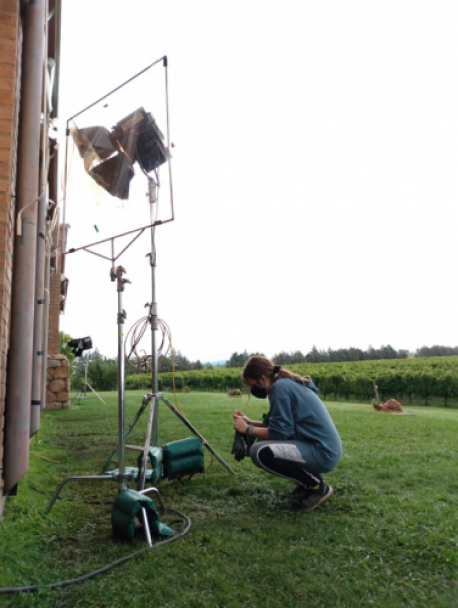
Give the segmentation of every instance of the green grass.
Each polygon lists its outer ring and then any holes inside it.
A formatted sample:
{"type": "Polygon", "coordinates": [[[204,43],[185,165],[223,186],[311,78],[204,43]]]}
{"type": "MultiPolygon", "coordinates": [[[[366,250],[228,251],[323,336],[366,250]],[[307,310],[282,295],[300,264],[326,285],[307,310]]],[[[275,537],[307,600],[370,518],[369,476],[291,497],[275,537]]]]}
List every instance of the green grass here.
{"type": "MultiPolygon", "coordinates": [[[[237,474],[232,476],[215,460],[208,472],[183,483],[163,481],[159,486],[166,505],[186,513],[193,523],[190,532],[176,542],[144,552],[126,564],[85,583],[51,591],[44,586],[38,593],[0,596],[0,606],[67,607],[157,607],[161,608],[320,607],[458,607],[458,504],[457,445],[458,411],[417,407],[405,408],[417,416],[398,416],[374,412],[370,405],[326,401],[341,435],[346,453],[337,469],[326,477],[336,490],[333,499],[315,511],[295,513],[288,508],[289,483],[255,468],[247,459],[237,464],[230,454],[233,437],[231,412],[237,408],[258,419],[268,404],[227,397],[223,394],[191,393],[178,397],[184,413],[237,474]]],[[[40,432],[31,442],[31,452],[59,462],[55,464],[31,454],[29,474],[20,484],[18,497],[8,499],[0,534],[0,587],[45,584],[79,576],[147,546],[141,535],[131,544],[111,538],[110,504],[97,505],[79,501],[58,500],[48,517],[43,514],[50,497],[31,489],[31,485],[52,493],[63,478],[76,474],[97,474],[117,441],[117,395],[104,392],[105,407],[94,395],[67,411],[43,412],[40,432]]],[[[62,494],[67,498],[114,500],[116,483],[68,483],[62,494]]],[[[191,435],[184,425],[161,403],[159,444],[191,435]]],[[[127,423],[140,406],[142,392],[126,392],[127,423]]],[[[145,412],[128,441],[142,444],[147,419],[145,412]]]]}

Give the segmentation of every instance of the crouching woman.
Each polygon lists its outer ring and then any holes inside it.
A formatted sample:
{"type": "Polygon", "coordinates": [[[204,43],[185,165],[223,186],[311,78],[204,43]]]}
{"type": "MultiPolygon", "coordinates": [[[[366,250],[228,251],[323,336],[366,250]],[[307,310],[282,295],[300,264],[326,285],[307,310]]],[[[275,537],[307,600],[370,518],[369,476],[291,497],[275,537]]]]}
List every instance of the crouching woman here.
{"type": "Polygon", "coordinates": [[[259,398],[268,398],[270,405],[267,422],[253,421],[239,411],[234,411],[234,427],[240,434],[245,434],[249,443],[255,439],[249,453],[255,465],[271,473],[296,482],[296,488],[292,493],[297,496],[296,508],[308,510],[313,510],[329,499],[333,494],[333,489],[323,478],[321,474],[331,471],[336,467],[342,457],[342,444],[336,428],[326,408],[318,396],[318,390],[309,376],[302,377],[288,370],[281,368],[265,357],[253,356],[248,359],[243,370],[242,376],[252,395],[259,398]]]}

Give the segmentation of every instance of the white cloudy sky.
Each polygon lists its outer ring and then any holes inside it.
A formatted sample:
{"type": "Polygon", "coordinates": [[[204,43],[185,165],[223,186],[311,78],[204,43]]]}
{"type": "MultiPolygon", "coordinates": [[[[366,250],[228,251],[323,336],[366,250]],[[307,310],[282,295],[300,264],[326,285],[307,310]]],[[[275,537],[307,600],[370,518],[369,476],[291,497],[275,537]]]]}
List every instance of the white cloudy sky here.
{"type": "MultiPolygon", "coordinates": [[[[234,351],[260,351],[269,356],[282,351],[387,345],[413,350],[425,344],[458,345],[456,284],[458,199],[458,4],[451,0],[373,1],[241,0],[130,0],[64,0],[60,115],[62,122],[164,55],[169,59],[170,113],[175,221],[156,229],[157,258],[156,295],[159,316],[171,326],[174,346],[192,360],[227,360],[234,351]]],[[[104,355],[113,356],[117,353],[117,287],[109,280],[110,262],[84,252],[68,255],[66,273],[70,280],[69,300],[60,328],[74,337],[89,335],[104,355]]],[[[66,219],[70,225],[69,247],[81,246],[149,223],[149,213],[142,182],[135,197],[122,205],[101,203],[88,197],[69,197],[66,219]]],[[[148,235],[144,235],[120,260],[132,282],[125,290],[126,330],[145,313],[144,304],[151,300],[148,235]]],[[[131,90],[129,99],[113,96],[112,108],[119,108],[118,120],[141,105],[153,113],[164,131],[163,69],[160,65],[143,88],[131,90]]],[[[160,217],[168,218],[169,192],[162,185],[160,217]]]]}

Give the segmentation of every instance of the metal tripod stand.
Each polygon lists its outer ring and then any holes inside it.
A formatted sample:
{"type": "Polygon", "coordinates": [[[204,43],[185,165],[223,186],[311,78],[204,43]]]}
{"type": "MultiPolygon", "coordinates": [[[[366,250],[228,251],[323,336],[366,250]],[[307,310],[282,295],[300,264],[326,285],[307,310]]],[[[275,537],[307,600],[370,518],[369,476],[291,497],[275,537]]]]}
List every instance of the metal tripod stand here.
{"type": "MultiPolygon", "coordinates": [[[[161,399],[186,425],[192,432],[202,440],[203,446],[232,474],[236,474],[216,452],[210,445],[174,406],[161,394],[157,392],[157,365],[156,332],[158,328],[157,306],[155,292],[155,274],[156,260],[154,238],[154,229],[156,225],[164,222],[154,222],[153,204],[157,202],[156,195],[156,182],[149,187],[149,197],[151,205],[151,225],[76,249],[72,249],[67,253],[73,253],[79,250],[83,250],[111,261],[110,277],[112,282],[116,281],[118,298],[118,310],[117,314],[118,336],[118,438],[117,447],[108,460],[102,475],[88,475],[68,477],[61,481],[47,507],[45,513],[49,513],[64,485],[71,481],[113,481],[118,483],[118,494],[127,489],[127,483],[135,481],[135,473],[130,471],[126,474],[125,459],[126,439],[133,427],[149,404],[149,413],[144,447],[128,446],[132,450],[143,451],[143,457],[141,469],[138,477],[138,491],[143,494],[154,492],[163,511],[164,505],[160,494],[156,487],[145,488],[147,455],[151,442],[152,437],[155,446],[158,440],[158,404],[161,399]],[[143,399],[142,406],[129,427],[125,433],[124,367],[124,354],[123,350],[124,336],[124,323],[126,316],[122,301],[125,284],[131,282],[125,278],[125,270],[121,265],[115,266],[115,262],[122,254],[147,228],[151,229],[152,250],[149,254],[152,280],[152,303],[148,304],[150,312],[149,319],[151,327],[151,342],[152,392],[143,399]],[[131,233],[135,234],[129,244],[116,256],[114,252],[114,240],[131,233]],[[111,258],[88,249],[111,240],[111,258]],[[118,469],[115,473],[104,473],[117,453],[118,469]]],[[[141,509],[147,544],[152,545],[150,532],[145,509],[141,509]]]]}
{"type": "Polygon", "coordinates": [[[84,382],[82,387],[80,391],[76,394],[75,399],[77,399],[79,404],[81,400],[85,400],[87,397],[87,389],[89,388],[102,403],[106,406],[106,403],[87,381],[89,361],[89,353],[85,358],[83,355],[84,363],[84,382]]]}
{"type": "MultiPolygon", "coordinates": [[[[147,458],[148,452],[152,441],[154,446],[158,446],[158,425],[159,405],[161,401],[201,440],[203,445],[231,474],[235,473],[205,439],[175,406],[166,399],[163,394],[158,392],[158,376],[156,334],[158,330],[158,323],[155,274],[156,266],[155,227],[158,222],[154,221],[155,213],[154,206],[157,202],[157,194],[158,186],[155,180],[148,175],[148,195],[150,206],[151,232],[151,251],[147,256],[150,262],[151,276],[151,289],[152,301],[146,305],[149,309],[148,319],[151,329],[151,393],[143,397],[142,405],[134,417],[123,437],[123,442],[119,437],[118,446],[112,453],[105,464],[102,472],[106,471],[119,450],[120,445],[128,449],[144,452],[138,478],[138,490],[143,493],[145,489],[147,458]],[[149,406],[149,412],[144,447],[125,444],[127,438],[144,411],[149,406]]],[[[124,453],[119,455],[118,462],[124,461],[124,453]]],[[[121,352],[118,357],[122,356],[121,352]]]]}
{"type": "MultiPolygon", "coordinates": [[[[157,487],[145,488],[147,453],[152,440],[157,446],[158,434],[158,401],[163,400],[202,441],[204,446],[232,473],[234,473],[194,428],[157,390],[157,361],[156,332],[158,328],[158,322],[155,292],[155,276],[156,256],[154,238],[155,226],[174,221],[171,163],[168,162],[170,193],[171,217],[164,220],[158,220],[153,212],[154,205],[157,201],[158,183],[150,177],[139,160],[138,164],[148,180],[151,219],[149,225],[76,249],[71,249],[64,253],[69,254],[81,250],[109,260],[111,264],[110,278],[117,283],[118,303],[117,323],[118,327],[118,440],[116,449],[109,461],[117,454],[119,468],[114,472],[88,476],[74,476],[62,480],[47,507],[46,514],[50,511],[63,486],[70,481],[114,481],[118,483],[118,494],[127,489],[127,483],[133,481],[136,474],[130,469],[126,473],[125,458],[126,438],[143,411],[150,405],[145,444],[142,448],[133,448],[143,452],[143,460],[138,480],[139,492],[143,494],[151,492],[156,493],[161,509],[165,509],[157,487]],[[124,378],[123,327],[126,315],[122,307],[122,296],[125,284],[129,282],[124,276],[126,270],[121,266],[116,266],[115,262],[129,246],[142,235],[146,229],[151,229],[151,248],[150,259],[152,282],[152,299],[149,305],[149,320],[151,327],[151,366],[152,372],[151,393],[144,397],[141,407],[126,434],[125,427],[124,378]],[[115,239],[132,234],[132,239],[116,257],[114,250],[115,239]],[[111,241],[111,257],[103,255],[90,249],[108,241],[111,241]]],[[[167,130],[167,150],[170,146],[168,100],[167,57],[163,57],[73,116],[67,122],[67,157],[71,121],[103,101],[107,98],[161,61],[165,70],[166,114],[167,130]]],[[[143,507],[142,515],[145,532],[148,544],[152,544],[146,511],[143,507]]],[[[161,149],[162,136],[155,140],[161,149]]],[[[67,171],[65,177],[64,191],[66,193],[67,171]]],[[[123,154],[128,155],[124,149],[123,154]]],[[[150,167],[149,171],[156,167],[150,167]]]]}
{"type": "MultiPolygon", "coordinates": [[[[126,313],[122,305],[122,294],[124,290],[124,284],[131,282],[124,278],[125,269],[121,266],[114,267],[115,256],[112,256],[112,266],[110,274],[111,280],[117,282],[118,304],[117,322],[118,326],[118,446],[118,471],[114,474],[73,476],[63,479],[57,488],[50,501],[45,511],[46,515],[50,511],[65,484],[71,481],[104,481],[117,482],[118,486],[118,494],[127,489],[127,483],[133,481],[135,475],[131,472],[126,475],[124,458],[125,452],[124,429],[124,388],[123,325],[126,317],[126,313]]],[[[147,542],[152,547],[152,539],[147,514],[145,508],[141,508],[141,512],[143,525],[147,542]]],[[[156,488],[150,488],[141,493],[155,492],[157,496],[160,507],[164,511],[164,505],[161,496],[156,488]]],[[[112,252],[114,248],[113,238],[112,240],[112,252]]]]}

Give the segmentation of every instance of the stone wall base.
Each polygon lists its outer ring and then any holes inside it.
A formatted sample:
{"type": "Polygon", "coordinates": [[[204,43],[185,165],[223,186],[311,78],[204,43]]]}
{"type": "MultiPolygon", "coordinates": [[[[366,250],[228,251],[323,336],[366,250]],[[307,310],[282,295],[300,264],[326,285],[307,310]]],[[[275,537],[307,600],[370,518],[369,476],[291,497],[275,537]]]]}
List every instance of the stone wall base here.
{"type": "Polygon", "coordinates": [[[69,408],[71,404],[70,389],[71,391],[70,378],[70,368],[68,359],[63,355],[59,354],[55,355],[51,354],[47,356],[46,398],[46,403],[45,410],[49,410],[69,408]]]}

